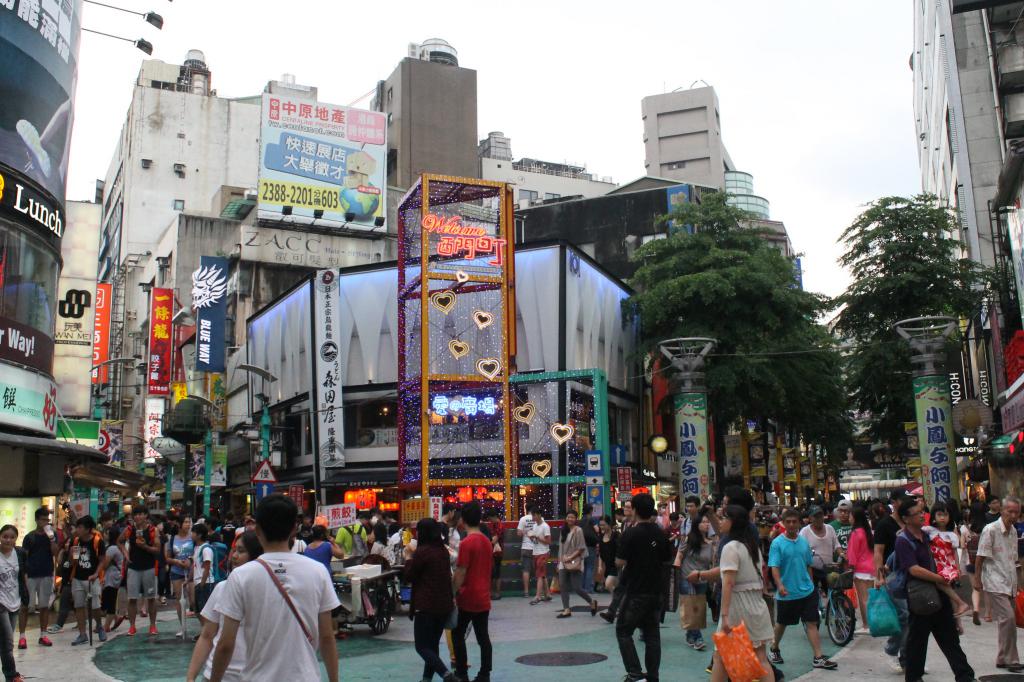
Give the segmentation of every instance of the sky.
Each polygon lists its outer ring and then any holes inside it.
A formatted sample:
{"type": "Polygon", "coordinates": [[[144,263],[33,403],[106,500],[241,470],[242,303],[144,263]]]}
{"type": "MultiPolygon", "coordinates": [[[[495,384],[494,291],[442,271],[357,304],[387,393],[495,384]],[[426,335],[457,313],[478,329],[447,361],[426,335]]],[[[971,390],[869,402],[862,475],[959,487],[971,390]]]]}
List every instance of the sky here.
{"type": "MultiPolygon", "coordinates": [[[[446,39],[458,50],[461,66],[478,71],[478,137],[499,129],[511,138],[513,156],[585,164],[591,172],[625,183],[645,174],[640,99],[703,81],[713,86],[719,97],[723,140],[737,168],[754,174],[755,192],[771,201],[771,218],[785,222],[795,249],[803,254],[804,288],[830,295],[840,294],[850,279],[835,262],[843,249],[835,241],[867,202],[882,196],[914,194],[920,189],[912,110],[912,4],[905,0],[864,0],[854,3],[825,0],[673,0],[520,2],[344,3],[331,0],[112,0],[121,7],[163,14],[165,27],[159,32],[137,17],[87,3],[83,26],[154,43],[153,58],[180,65],[189,49],[202,49],[219,96],[236,97],[260,93],[266,82],[291,72],[299,83],[317,86],[322,102],[369,107],[368,93],[406,56],[408,43],[435,37],[446,39]]],[[[128,43],[83,33],[67,198],[90,199],[109,164],[130,102],[132,87],[144,55],[128,43]]]]}

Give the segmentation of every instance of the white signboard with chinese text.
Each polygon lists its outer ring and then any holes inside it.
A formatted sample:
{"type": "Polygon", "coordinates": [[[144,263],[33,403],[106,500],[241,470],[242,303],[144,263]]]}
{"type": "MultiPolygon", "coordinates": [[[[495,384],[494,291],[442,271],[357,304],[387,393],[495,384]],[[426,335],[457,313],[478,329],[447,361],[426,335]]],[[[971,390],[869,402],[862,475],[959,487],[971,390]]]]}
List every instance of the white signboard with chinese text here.
{"type": "Polygon", "coordinates": [[[386,211],[386,114],[328,104],[288,93],[264,93],[262,103],[261,134],[258,198],[258,218],[300,223],[368,230],[382,227],[386,211]]]}
{"type": "Polygon", "coordinates": [[[162,419],[165,409],[165,399],[151,397],[146,399],[144,429],[143,437],[144,443],[144,462],[153,463],[161,456],[152,446],[152,440],[162,436],[162,419]]]}
{"type": "Polygon", "coordinates": [[[348,526],[356,522],[356,505],[351,503],[324,506],[320,508],[320,514],[326,517],[328,524],[328,528],[333,530],[344,526],[348,526]]]}
{"type": "Polygon", "coordinates": [[[312,314],[314,331],[313,360],[314,391],[317,420],[315,456],[322,481],[328,469],[345,467],[344,442],[344,431],[342,411],[342,378],[339,344],[340,334],[340,292],[339,275],[336,270],[321,270],[316,273],[313,285],[314,289],[312,314]]]}

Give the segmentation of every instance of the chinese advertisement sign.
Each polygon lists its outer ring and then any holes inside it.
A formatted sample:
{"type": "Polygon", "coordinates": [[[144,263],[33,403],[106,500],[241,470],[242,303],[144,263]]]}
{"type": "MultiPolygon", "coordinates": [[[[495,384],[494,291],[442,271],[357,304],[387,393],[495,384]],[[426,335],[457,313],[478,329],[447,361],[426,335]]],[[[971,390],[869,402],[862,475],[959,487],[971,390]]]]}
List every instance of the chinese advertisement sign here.
{"type": "Polygon", "coordinates": [[[345,467],[344,434],[342,411],[342,382],[339,345],[340,335],[340,284],[337,270],[322,270],[317,272],[314,282],[313,324],[314,328],[314,370],[317,417],[316,448],[314,452],[321,470],[321,481],[327,469],[345,467]]]}
{"type": "Polygon", "coordinates": [[[213,464],[210,476],[210,483],[211,487],[223,487],[227,485],[227,445],[215,445],[212,452],[213,464]]]}
{"type": "Polygon", "coordinates": [[[227,301],[228,259],[223,257],[201,256],[200,266],[192,275],[192,305],[195,312],[196,325],[196,372],[223,372],[225,368],[225,324],[227,301]]]}
{"type": "Polygon", "coordinates": [[[48,377],[15,367],[5,366],[0,379],[0,423],[41,433],[51,436],[55,435],[57,420],[57,387],[48,377]]]}
{"type": "MultiPolygon", "coordinates": [[[[96,287],[96,296],[94,306],[95,315],[94,319],[93,340],[92,348],[93,352],[92,367],[109,360],[109,339],[111,316],[111,305],[112,283],[98,283],[96,287]]],[[[108,366],[92,371],[92,383],[106,383],[108,376],[108,366]]]]}
{"type": "Polygon", "coordinates": [[[102,452],[107,455],[108,463],[113,466],[123,467],[124,463],[123,430],[123,421],[101,421],[98,449],[102,452]]]}
{"type": "Polygon", "coordinates": [[[959,500],[959,485],[952,436],[952,410],[947,376],[925,376],[913,378],[913,383],[917,421],[919,448],[921,459],[921,480],[926,502],[929,506],[939,501],[959,500]]]}
{"type": "Polygon", "coordinates": [[[205,482],[205,474],[206,448],[205,444],[193,444],[189,446],[189,461],[190,465],[188,486],[203,486],[205,482]]]}
{"type": "Polygon", "coordinates": [[[172,347],[171,332],[173,309],[173,290],[166,288],[153,288],[151,294],[150,329],[148,373],[148,392],[152,395],[168,395],[170,382],[170,364],[172,347]]]}
{"type": "Polygon", "coordinates": [[[145,403],[146,409],[145,415],[143,439],[144,443],[144,462],[149,463],[153,463],[161,457],[158,452],[152,448],[151,444],[154,439],[162,436],[162,419],[165,409],[165,402],[163,398],[147,398],[145,403]]]}
{"type": "Polygon", "coordinates": [[[680,471],[680,496],[697,495],[703,500],[708,499],[710,495],[709,458],[707,428],[707,408],[706,395],[702,393],[685,393],[674,396],[675,421],[678,432],[680,471]]]}
{"type": "Polygon", "coordinates": [[[265,93],[262,102],[261,139],[258,198],[258,211],[261,218],[281,218],[283,207],[290,207],[290,221],[322,224],[338,223],[350,229],[374,229],[376,218],[385,216],[386,182],[386,114],[333,105],[293,96],[265,93]]]}

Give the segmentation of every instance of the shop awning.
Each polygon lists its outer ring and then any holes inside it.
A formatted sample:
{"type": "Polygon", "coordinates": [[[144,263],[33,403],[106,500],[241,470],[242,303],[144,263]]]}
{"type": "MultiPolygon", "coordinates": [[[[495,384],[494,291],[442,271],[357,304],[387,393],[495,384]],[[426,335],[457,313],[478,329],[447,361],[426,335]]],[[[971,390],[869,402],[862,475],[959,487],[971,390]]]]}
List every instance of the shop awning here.
{"type": "Polygon", "coordinates": [[[82,462],[92,462],[103,463],[107,462],[107,456],[94,448],[61,440],[19,435],[0,432],[0,447],[5,447],[23,449],[31,453],[62,456],[82,462]]]}
{"type": "Polygon", "coordinates": [[[91,462],[72,469],[72,477],[77,485],[100,488],[125,494],[133,494],[143,489],[152,490],[161,485],[161,481],[154,477],[147,476],[139,473],[102,463],[91,462]]]}

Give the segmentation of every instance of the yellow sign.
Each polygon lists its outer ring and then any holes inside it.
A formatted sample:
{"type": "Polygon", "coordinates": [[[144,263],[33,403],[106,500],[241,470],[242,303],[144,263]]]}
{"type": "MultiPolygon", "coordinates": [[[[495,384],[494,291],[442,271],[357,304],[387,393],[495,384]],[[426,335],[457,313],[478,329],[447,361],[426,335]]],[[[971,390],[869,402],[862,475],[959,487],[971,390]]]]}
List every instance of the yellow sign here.
{"type": "Polygon", "coordinates": [[[333,211],[339,211],[341,207],[339,190],[334,188],[279,181],[265,180],[260,180],[259,187],[260,203],[283,205],[316,210],[333,211]]]}
{"type": "Polygon", "coordinates": [[[186,382],[172,382],[170,386],[171,388],[171,392],[172,406],[176,405],[179,402],[187,397],[188,393],[186,382]]]}

